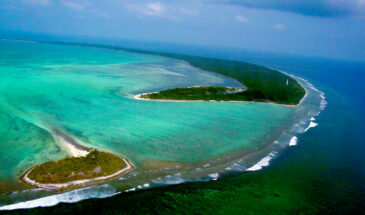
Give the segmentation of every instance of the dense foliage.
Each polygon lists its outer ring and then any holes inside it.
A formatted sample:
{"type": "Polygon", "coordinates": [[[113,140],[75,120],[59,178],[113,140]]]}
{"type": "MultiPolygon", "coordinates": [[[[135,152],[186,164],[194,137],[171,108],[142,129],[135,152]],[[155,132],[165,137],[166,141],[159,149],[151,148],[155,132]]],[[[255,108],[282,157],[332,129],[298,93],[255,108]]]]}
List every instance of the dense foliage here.
{"type": "Polygon", "coordinates": [[[269,101],[282,104],[298,104],[303,96],[305,95],[305,90],[297,81],[286,75],[280,72],[256,65],[236,61],[196,57],[183,56],[181,58],[189,62],[191,65],[207,71],[215,72],[238,80],[248,88],[246,91],[229,96],[239,96],[239,100],[254,101],[269,101]]]}
{"type": "Polygon", "coordinates": [[[125,162],[119,157],[113,155],[109,153],[93,150],[87,156],[83,157],[68,157],[64,159],[57,161],[53,161],[44,163],[35,167],[28,175],[29,178],[37,182],[42,183],[62,183],[82,179],[97,178],[95,177],[106,176],[112,174],[126,167],[125,162]]]}
{"type": "Polygon", "coordinates": [[[207,100],[228,101],[234,100],[237,101],[241,101],[241,97],[239,93],[235,93],[236,91],[241,92],[233,88],[222,87],[210,86],[203,86],[199,87],[178,88],[165,90],[157,93],[154,93],[141,95],[142,98],[157,99],[181,100],[207,100]]]}

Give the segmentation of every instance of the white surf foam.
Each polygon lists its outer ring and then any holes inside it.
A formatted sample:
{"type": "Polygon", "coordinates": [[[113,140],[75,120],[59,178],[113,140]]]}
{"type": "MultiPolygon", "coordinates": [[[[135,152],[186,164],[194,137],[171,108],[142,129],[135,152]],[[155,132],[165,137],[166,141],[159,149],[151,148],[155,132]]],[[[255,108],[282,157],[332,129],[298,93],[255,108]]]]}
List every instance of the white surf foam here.
{"type": "Polygon", "coordinates": [[[161,178],[161,177],[158,178],[153,180],[154,183],[159,184],[168,184],[166,185],[179,184],[185,182],[182,178],[180,173],[179,173],[172,175],[168,175],[164,177],[161,178]]]}
{"type": "Polygon", "coordinates": [[[150,187],[150,184],[148,183],[142,185],[144,186],[142,187],[146,188],[150,187]]]}
{"type": "Polygon", "coordinates": [[[219,174],[218,173],[215,173],[207,175],[211,178],[213,179],[211,180],[217,180],[219,178],[219,174]]]}
{"type": "Polygon", "coordinates": [[[321,99],[320,108],[322,110],[324,110],[326,107],[328,103],[327,102],[327,101],[323,99],[322,101],[321,99]]]}
{"type": "Polygon", "coordinates": [[[130,189],[123,191],[125,192],[131,192],[136,190],[136,188],[132,188],[130,189]]]}
{"type": "Polygon", "coordinates": [[[289,143],[289,146],[293,146],[297,145],[297,140],[299,139],[295,136],[293,137],[292,137],[289,143]]]}
{"type": "Polygon", "coordinates": [[[316,127],[318,124],[312,121],[311,121],[307,128],[303,131],[306,132],[311,128],[316,127]]]}
{"type": "Polygon", "coordinates": [[[245,170],[248,171],[255,171],[260,170],[264,167],[269,165],[271,160],[275,155],[274,153],[270,153],[269,155],[262,159],[257,163],[253,166],[245,170]]]}
{"type": "Polygon", "coordinates": [[[237,163],[233,163],[232,165],[226,168],[226,170],[238,171],[240,172],[245,170],[246,168],[243,166],[237,163]]]}
{"type": "Polygon", "coordinates": [[[39,207],[48,207],[56,205],[60,203],[74,203],[83,200],[93,198],[104,198],[112,196],[117,194],[115,188],[108,184],[96,187],[85,188],[64,193],[45,197],[33,200],[17,203],[0,207],[0,210],[8,210],[23,209],[39,207]]]}

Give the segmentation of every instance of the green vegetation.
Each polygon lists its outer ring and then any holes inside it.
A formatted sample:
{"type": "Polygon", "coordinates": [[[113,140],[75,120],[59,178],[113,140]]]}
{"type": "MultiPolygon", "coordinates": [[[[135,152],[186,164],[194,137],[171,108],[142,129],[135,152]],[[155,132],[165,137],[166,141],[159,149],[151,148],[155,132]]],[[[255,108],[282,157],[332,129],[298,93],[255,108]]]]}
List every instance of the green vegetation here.
{"type": "Polygon", "coordinates": [[[264,67],[247,63],[236,61],[199,57],[180,56],[178,54],[177,58],[185,60],[191,64],[191,65],[207,71],[215,72],[235,79],[239,81],[247,87],[248,89],[244,91],[230,96],[236,96],[240,98],[236,100],[271,102],[282,104],[290,104],[288,105],[298,104],[305,94],[305,89],[294,79],[280,72],[264,67]]]}
{"type": "Polygon", "coordinates": [[[106,152],[96,151],[98,150],[92,150],[87,156],[83,157],[68,157],[64,159],[57,161],[53,161],[44,163],[35,167],[28,175],[29,178],[39,183],[63,183],[76,180],[93,178],[110,175],[126,167],[126,164],[121,158],[106,152]]]}
{"type": "MultiPolygon", "coordinates": [[[[77,44],[73,43],[53,42],[47,42],[52,44],[73,45],[78,45],[88,47],[106,48],[111,49],[144,54],[156,55],[178,59],[186,61],[191,65],[200,69],[216,73],[236,79],[246,86],[248,89],[243,92],[235,94],[240,97],[232,100],[248,101],[271,102],[292,105],[298,104],[305,94],[305,89],[294,79],[278,71],[270,69],[266,67],[238,61],[203,57],[169,53],[162,52],[141,50],[128,48],[124,48],[106,45],[88,44],[83,43],[77,44]]],[[[231,98],[227,98],[226,100],[231,100],[231,98]]]]}
{"type": "Polygon", "coordinates": [[[238,89],[225,87],[207,86],[203,86],[199,87],[178,88],[166,90],[156,93],[147,94],[141,95],[142,98],[155,99],[160,99],[181,100],[206,100],[229,101],[244,101],[244,99],[241,99],[239,92],[241,92],[245,89],[238,89]]]}

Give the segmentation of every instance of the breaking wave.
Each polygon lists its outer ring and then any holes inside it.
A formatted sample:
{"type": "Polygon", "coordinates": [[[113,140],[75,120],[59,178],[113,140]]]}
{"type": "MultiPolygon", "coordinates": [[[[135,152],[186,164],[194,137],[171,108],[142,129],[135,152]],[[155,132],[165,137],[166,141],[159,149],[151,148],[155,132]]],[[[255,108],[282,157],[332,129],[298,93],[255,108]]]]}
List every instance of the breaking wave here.
{"type": "Polygon", "coordinates": [[[38,199],[12,204],[0,207],[0,210],[5,210],[26,209],[38,207],[48,207],[56,205],[60,203],[72,203],[87,199],[94,198],[104,198],[112,196],[117,194],[116,190],[113,186],[106,184],[99,186],[80,189],[67,192],[60,194],[44,197],[38,199]]]}

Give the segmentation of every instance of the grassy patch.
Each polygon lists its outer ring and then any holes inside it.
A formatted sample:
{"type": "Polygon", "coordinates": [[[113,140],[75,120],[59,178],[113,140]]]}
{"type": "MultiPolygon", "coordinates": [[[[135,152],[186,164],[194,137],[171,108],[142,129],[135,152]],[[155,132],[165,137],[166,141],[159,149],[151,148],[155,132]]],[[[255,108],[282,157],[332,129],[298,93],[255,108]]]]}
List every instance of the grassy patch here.
{"type": "Polygon", "coordinates": [[[35,167],[28,175],[29,178],[39,183],[63,183],[76,180],[93,178],[110,175],[126,167],[126,164],[121,158],[106,152],[96,151],[98,150],[92,150],[87,156],[83,157],[68,157],[64,159],[57,161],[53,161],[44,163],[35,167]]]}

